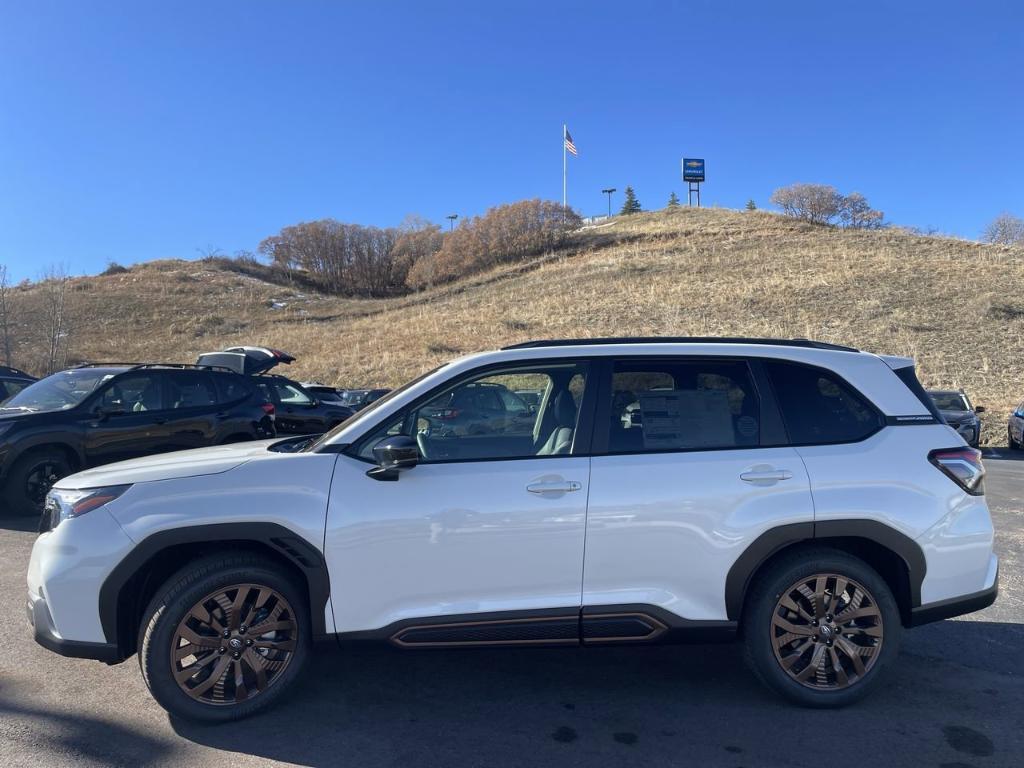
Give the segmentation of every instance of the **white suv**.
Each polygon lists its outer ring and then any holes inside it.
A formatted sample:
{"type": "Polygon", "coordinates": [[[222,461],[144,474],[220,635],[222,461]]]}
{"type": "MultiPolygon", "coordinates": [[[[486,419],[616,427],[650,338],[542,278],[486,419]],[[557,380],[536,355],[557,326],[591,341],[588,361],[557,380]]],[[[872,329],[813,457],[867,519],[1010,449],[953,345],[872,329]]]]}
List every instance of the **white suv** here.
{"type": "Polygon", "coordinates": [[[138,652],[144,678],[159,704],[179,716],[217,722],[250,714],[283,694],[299,674],[314,640],[381,640],[403,648],[494,645],[592,645],[742,638],[751,666],[764,683],[801,705],[840,706],[864,694],[896,658],[902,629],[984,608],[996,598],[998,569],[979,453],[943,422],[915,377],[912,361],[804,340],[714,339],[604,339],[533,342],[456,360],[404,386],[315,441],[295,438],[156,456],[92,470],[60,480],[50,495],[28,571],[28,614],[38,642],[57,653],[117,663],[138,652]],[[424,411],[460,389],[482,383],[542,392],[531,429],[504,419],[468,434],[439,429],[424,411]]]}

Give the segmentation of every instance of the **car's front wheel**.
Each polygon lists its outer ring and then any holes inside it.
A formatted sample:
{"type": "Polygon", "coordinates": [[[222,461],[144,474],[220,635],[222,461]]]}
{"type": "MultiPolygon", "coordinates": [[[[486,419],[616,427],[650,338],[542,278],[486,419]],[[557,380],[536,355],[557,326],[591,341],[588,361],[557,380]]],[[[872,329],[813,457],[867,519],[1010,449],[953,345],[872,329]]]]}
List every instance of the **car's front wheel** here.
{"type": "Polygon", "coordinates": [[[1011,450],[1020,450],[1022,445],[1018,441],[1013,438],[1012,432],[1008,428],[1008,445],[1011,450]]]}
{"type": "Polygon", "coordinates": [[[140,646],[140,665],[151,694],[170,714],[193,720],[220,722],[247,717],[278,699],[295,681],[310,651],[309,619],[303,592],[292,576],[256,555],[236,554],[196,560],[168,580],[146,610],[140,646]]]}
{"type": "Polygon", "coordinates": [[[748,662],[763,683],[794,702],[809,707],[840,707],[859,699],[876,686],[885,667],[896,657],[902,632],[900,614],[890,588],[877,572],[863,561],[844,552],[825,548],[805,549],[782,558],[756,577],[745,611],[742,628],[748,662]]]}
{"type": "Polygon", "coordinates": [[[37,515],[41,513],[48,492],[55,482],[72,473],[72,468],[66,455],[58,449],[41,448],[33,450],[18,459],[11,468],[4,482],[2,497],[3,502],[0,515],[23,516],[37,515]]]}

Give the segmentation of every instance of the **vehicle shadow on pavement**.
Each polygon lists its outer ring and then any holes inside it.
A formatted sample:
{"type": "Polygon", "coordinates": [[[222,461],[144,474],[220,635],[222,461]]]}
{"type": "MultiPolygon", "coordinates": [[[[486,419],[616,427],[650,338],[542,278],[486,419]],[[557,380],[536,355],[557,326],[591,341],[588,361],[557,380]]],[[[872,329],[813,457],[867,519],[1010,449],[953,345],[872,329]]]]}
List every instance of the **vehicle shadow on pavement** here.
{"type": "Polygon", "coordinates": [[[0,529],[12,531],[34,532],[38,531],[39,521],[39,516],[4,516],[0,513],[0,529]]]}
{"type": "Polygon", "coordinates": [[[1024,450],[1011,450],[1006,447],[1000,447],[996,448],[982,448],[983,460],[1008,461],[1024,461],[1024,450]]]}
{"type": "Polygon", "coordinates": [[[358,647],[316,652],[301,687],[268,713],[228,726],[201,726],[177,720],[171,722],[178,735],[213,748],[305,765],[463,765],[514,766],[620,765],[624,762],[713,766],[806,764],[793,750],[803,733],[813,752],[814,732],[842,734],[836,723],[857,722],[857,748],[831,754],[830,767],[863,763],[865,755],[877,755],[884,766],[970,764],[974,757],[990,757],[985,765],[1013,764],[1013,756],[1024,754],[1024,737],[1004,721],[1024,705],[1024,664],[1018,649],[1024,645],[1024,624],[947,620],[906,633],[898,667],[879,691],[841,713],[793,708],[762,688],[745,668],[739,645],[527,650],[398,651],[385,648],[358,647]]]}
{"type": "Polygon", "coordinates": [[[12,690],[4,685],[0,690],[0,720],[23,720],[32,722],[32,727],[4,729],[11,743],[5,744],[5,754],[11,756],[6,750],[12,747],[23,755],[32,755],[32,764],[51,765],[55,759],[64,764],[85,760],[102,765],[140,765],[164,759],[171,754],[174,746],[166,741],[153,738],[132,728],[84,715],[80,711],[64,713],[29,706],[8,699],[12,690]]]}

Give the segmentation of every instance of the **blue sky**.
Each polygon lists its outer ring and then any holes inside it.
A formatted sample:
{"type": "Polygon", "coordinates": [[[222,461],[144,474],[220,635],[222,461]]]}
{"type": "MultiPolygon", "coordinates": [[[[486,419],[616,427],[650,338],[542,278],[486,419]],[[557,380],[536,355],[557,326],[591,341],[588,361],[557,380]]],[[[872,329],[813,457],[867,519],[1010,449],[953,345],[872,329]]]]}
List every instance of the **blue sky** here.
{"type": "Polygon", "coordinates": [[[603,187],[632,185],[645,208],[661,208],[672,190],[686,198],[679,168],[682,155],[707,158],[704,204],[740,207],[751,197],[764,208],[774,187],[798,181],[832,183],[844,192],[860,191],[893,222],[974,237],[1003,209],[1024,217],[1024,4],[1018,2],[780,3],[673,2],[411,2],[78,2],[0,0],[0,257],[16,278],[35,277],[45,264],[64,263],[73,273],[96,272],[112,260],[127,264],[155,258],[198,256],[200,249],[250,250],[284,225],[322,217],[385,226],[413,212],[442,223],[447,213],[477,214],[498,203],[533,197],[561,199],[561,125],[567,121],[581,155],[570,159],[569,202],[587,215],[604,211],[603,187]]]}

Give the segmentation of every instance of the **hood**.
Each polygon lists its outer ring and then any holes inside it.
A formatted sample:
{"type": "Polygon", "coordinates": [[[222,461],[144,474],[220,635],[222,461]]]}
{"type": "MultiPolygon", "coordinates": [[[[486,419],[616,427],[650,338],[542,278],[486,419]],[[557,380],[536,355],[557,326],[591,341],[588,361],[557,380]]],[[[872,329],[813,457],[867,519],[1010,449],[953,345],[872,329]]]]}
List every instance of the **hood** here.
{"type": "Polygon", "coordinates": [[[61,489],[82,489],[116,485],[124,485],[217,474],[226,472],[254,458],[266,455],[268,447],[281,440],[277,438],[270,440],[241,443],[162,454],[111,464],[84,471],[59,480],[54,487],[61,489]]]}

